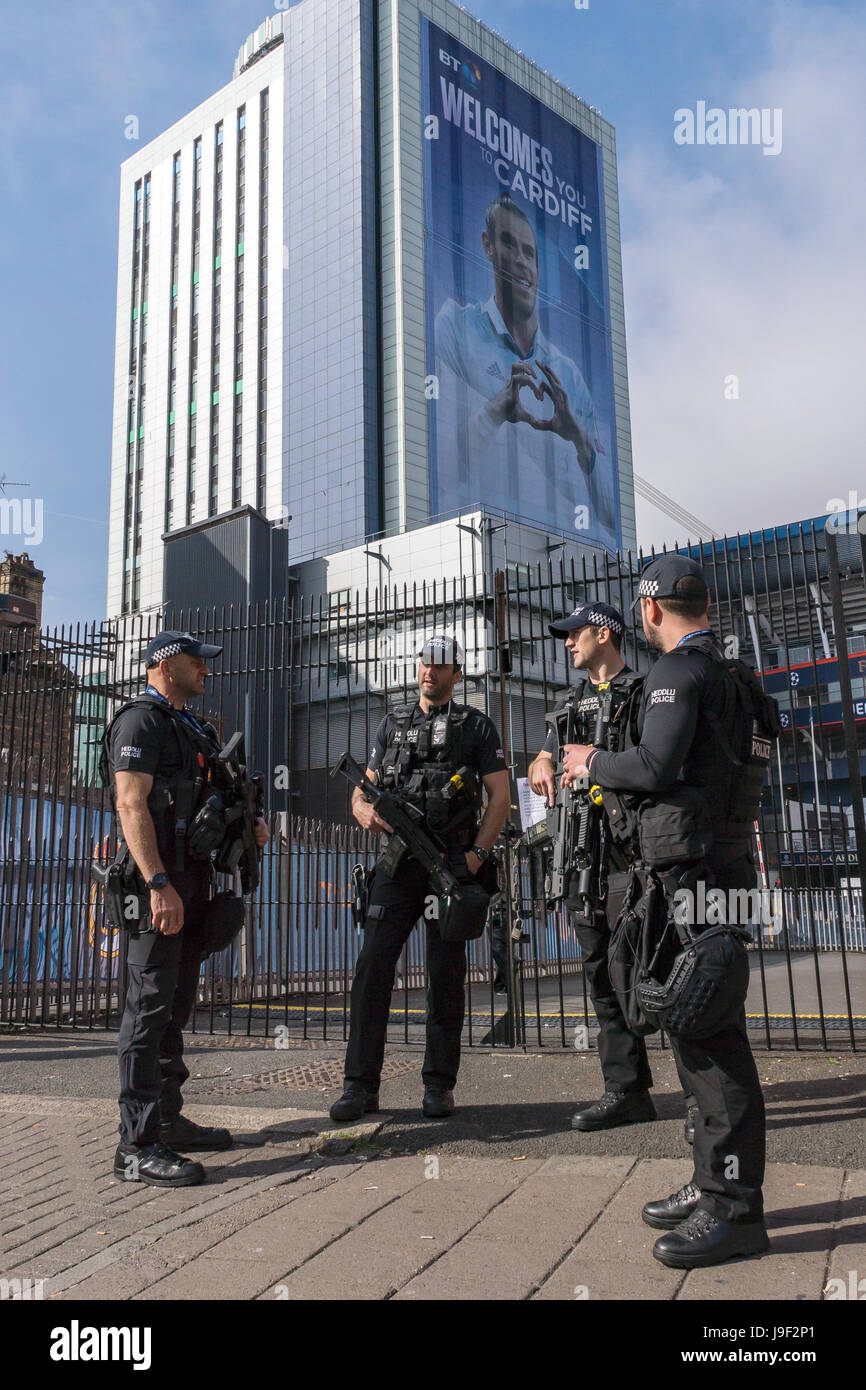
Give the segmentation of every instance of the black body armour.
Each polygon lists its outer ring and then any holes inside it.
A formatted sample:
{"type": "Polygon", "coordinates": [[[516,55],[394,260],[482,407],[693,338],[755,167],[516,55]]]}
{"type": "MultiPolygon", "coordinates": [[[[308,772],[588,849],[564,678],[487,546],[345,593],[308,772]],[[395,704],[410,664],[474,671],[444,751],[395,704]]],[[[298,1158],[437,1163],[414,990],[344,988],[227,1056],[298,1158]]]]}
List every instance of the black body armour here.
{"type": "Polygon", "coordinates": [[[642,687],[644,676],[637,672],[628,672],[623,676],[596,686],[587,679],[572,692],[564,706],[547,714],[544,719],[556,730],[558,767],[562,771],[561,760],[563,747],[569,743],[596,744],[600,723],[608,729],[602,743],[606,751],[617,752],[627,745],[623,742],[622,721],[629,708],[636,708],[635,697],[642,687]]]}
{"type": "MultiPolygon", "coordinates": [[[[702,702],[695,736],[674,786],[654,795],[605,791],[605,807],[617,841],[630,847],[632,855],[650,864],[669,864],[709,857],[710,862],[726,862],[748,853],[774,743],[781,728],[777,702],[765,693],[753,671],[744,662],[726,656],[718,640],[707,634],[673,650],[683,660],[700,651],[714,662],[708,700],[702,702]],[[718,713],[706,707],[715,703],[718,713]]],[[[620,714],[621,750],[639,745],[639,687],[630,697],[620,714]]]]}
{"type": "Polygon", "coordinates": [[[480,818],[482,787],[479,772],[465,763],[465,732],[468,721],[480,717],[475,709],[452,702],[447,713],[438,713],[423,724],[411,723],[416,705],[402,704],[390,711],[394,723],[379,771],[380,784],[385,790],[398,791],[420,810],[428,827],[447,844],[466,849],[474,842],[480,818]]]}
{"type": "MultiPolygon", "coordinates": [[[[117,711],[104,731],[98,770],[103,784],[108,788],[116,820],[118,838],[123,838],[116,812],[115,783],[110,761],[110,740],[113,727],[120,714],[131,707],[144,705],[158,710],[165,718],[165,739],[175,739],[182,761],[181,767],[172,777],[155,776],[147,803],[154,824],[159,852],[169,871],[183,870],[188,850],[188,839],[193,820],[202,805],[220,748],[219,737],[211,724],[202,724],[202,735],[167,702],[144,692],[125,704],[117,711]]],[[[206,857],[193,854],[193,859],[206,857]]]]}
{"type": "Polygon", "coordinates": [[[714,660],[717,677],[725,689],[721,714],[716,715],[702,708],[701,715],[713,736],[702,740],[696,737],[683,767],[682,778],[687,785],[696,787],[704,793],[713,830],[714,847],[726,858],[737,857],[750,844],[774,744],[781,727],[777,702],[765,693],[754,672],[743,662],[726,656],[718,640],[708,635],[691,641],[679,650],[688,656],[690,651],[700,651],[714,660]]]}
{"type": "Polygon", "coordinates": [[[645,678],[638,672],[629,672],[594,686],[587,677],[567,698],[563,706],[545,715],[554,732],[557,748],[557,787],[555,803],[535,829],[535,847],[541,850],[545,896],[549,907],[562,900],[577,919],[591,925],[604,908],[610,870],[622,872],[626,866],[621,850],[617,853],[607,819],[601,812],[601,800],[592,776],[578,780],[569,791],[558,786],[563,767],[563,747],[573,743],[591,744],[610,752],[620,751],[623,741],[621,721],[645,678]]]}
{"type": "MultiPolygon", "coordinates": [[[[713,885],[715,872],[748,853],[773,744],[780,727],[778,707],[745,663],[726,657],[717,639],[707,634],[677,649],[685,661],[698,650],[714,662],[694,738],[675,784],[651,796],[604,793],[614,833],[628,844],[634,860],[624,906],[612,938],[609,954],[610,976],[630,1030],[640,1036],[664,1027],[673,1036],[696,1039],[712,1036],[738,1016],[746,999],[750,964],[741,943],[750,941],[750,933],[736,923],[700,927],[696,932],[679,920],[673,907],[679,889],[695,894],[700,879],[713,885]]],[[[625,719],[626,738],[633,746],[640,742],[634,708],[625,719]]]]}

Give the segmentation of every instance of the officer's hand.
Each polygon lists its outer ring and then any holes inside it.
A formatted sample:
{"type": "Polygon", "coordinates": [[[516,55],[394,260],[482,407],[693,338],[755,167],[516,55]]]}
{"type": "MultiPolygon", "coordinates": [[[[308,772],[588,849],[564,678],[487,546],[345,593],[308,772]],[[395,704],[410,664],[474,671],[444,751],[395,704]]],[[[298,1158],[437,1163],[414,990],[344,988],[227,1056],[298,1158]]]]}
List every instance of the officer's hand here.
{"type": "Polygon", "coordinates": [[[477,875],[482,863],[481,859],[470,850],[465,856],[467,867],[473,876],[477,875]]]}
{"type": "Polygon", "coordinates": [[[554,806],[555,798],[555,778],[553,760],[547,757],[538,757],[529,768],[529,781],[531,789],[537,794],[545,796],[550,806],[554,806]]]}
{"type": "Polygon", "coordinates": [[[354,817],[361,827],[371,831],[393,833],[393,827],[380,817],[371,803],[365,800],[359,799],[353,810],[354,817]]]}
{"type": "Polygon", "coordinates": [[[182,900],[176,889],[169,883],[162,889],[151,889],[150,898],[151,914],[154,932],[168,936],[176,934],[182,929],[184,922],[184,909],[182,900]]]}
{"type": "Polygon", "coordinates": [[[269,842],[270,838],[269,828],[266,820],[262,817],[258,817],[255,823],[254,830],[255,839],[257,846],[263,847],[269,842]]]}
{"type": "Polygon", "coordinates": [[[564,773],[561,785],[565,786],[570,784],[577,777],[587,775],[586,759],[592,751],[592,745],[582,745],[570,744],[563,747],[563,761],[564,773]]]}

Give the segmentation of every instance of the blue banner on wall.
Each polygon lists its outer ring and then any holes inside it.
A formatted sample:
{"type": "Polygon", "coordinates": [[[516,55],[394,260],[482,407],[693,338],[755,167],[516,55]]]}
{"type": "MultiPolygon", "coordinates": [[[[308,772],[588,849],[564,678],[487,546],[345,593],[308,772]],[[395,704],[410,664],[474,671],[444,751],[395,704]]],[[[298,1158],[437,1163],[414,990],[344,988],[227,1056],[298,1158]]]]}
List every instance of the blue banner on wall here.
{"type": "Polygon", "coordinates": [[[422,17],[424,192],[430,499],[431,516],[481,503],[613,550],[621,544],[601,150],[596,143],[454,38],[422,17]]]}

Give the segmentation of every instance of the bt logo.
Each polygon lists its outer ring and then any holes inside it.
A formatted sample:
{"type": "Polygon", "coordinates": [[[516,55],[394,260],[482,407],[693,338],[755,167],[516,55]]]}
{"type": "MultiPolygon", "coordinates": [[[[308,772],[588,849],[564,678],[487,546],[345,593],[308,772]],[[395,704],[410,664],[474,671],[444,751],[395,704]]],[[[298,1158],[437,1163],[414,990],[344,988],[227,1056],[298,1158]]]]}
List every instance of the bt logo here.
{"type": "Polygon", "coordinates": [[[447,66],[460,75],[467,84],[474,89],[480,84],[482,75],[477,65],[473,63],[463,62],[449,54],[444,50],[440,49],[440,62],[447,66]]]}

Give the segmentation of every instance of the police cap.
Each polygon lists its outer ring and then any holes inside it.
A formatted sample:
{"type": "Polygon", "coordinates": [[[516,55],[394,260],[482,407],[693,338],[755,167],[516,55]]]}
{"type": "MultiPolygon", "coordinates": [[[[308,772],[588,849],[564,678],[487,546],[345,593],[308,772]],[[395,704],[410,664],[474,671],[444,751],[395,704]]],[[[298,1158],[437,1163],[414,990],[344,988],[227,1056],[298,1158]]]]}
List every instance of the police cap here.
{"type": "Polygon", "coordinates": [[[446,634],[438,633],[426,637],[422,647],[417,654],[426,665],[451,664],[462,668],[464,652],[457,638],[446,634]]]}
{"type": "Polygon", "coordinates": [[[709,597],[709,591],[703,571],[697,562],[684,555],[673,553],[658,556],[642,570],[636,597],[631,608],[637,607],[641,598],[663,599],[709,597]]]}
{"type": "Polygon", "coordinates": [[[178,654],[186,654],[207,659],[217,656],[221,653],[223,647],[203,643],[187,632],[165,630],[160,632],[148,643],[145,653],[145,663],[147,667],[155,666],[162,660],[178,654]]]}
{"type": "Polygon", "coordinates": [[[618,610],[611,605],[603,602],[581,604],[571,615],[548,625],[550,633],[555,636],[566,636],[570,632],[586,626],[607,626],[615,636],[622,637],[625,629],[624,619],[618,610]]]}

